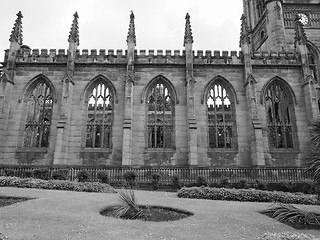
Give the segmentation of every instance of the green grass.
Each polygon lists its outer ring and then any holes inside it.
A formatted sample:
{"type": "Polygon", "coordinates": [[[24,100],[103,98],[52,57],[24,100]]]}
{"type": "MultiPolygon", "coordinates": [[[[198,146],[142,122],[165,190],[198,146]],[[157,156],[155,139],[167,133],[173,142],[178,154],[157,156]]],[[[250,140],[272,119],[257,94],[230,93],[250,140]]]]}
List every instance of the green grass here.
{"type": "MultiPolygon", "coordinates": [[[[32,200],[0,208],[0,220],[1,232],[10,239],[78,239],[99,240],[103,239],[114,240],[168,239],[201,240],[213,239],[215,240],[256,239],[271,231],[275,233],[290,232],[297,234],[303,233],[319,237],[320,233],[316,230],[296,230],[291,227],[277,221],[258,212],[267,208],[271,204],[265,203],[222,201],[210,201],[206,200],[177,198],[176,193],[145,191],[135,191],[135,197],[139,200],[139,204],[145,206],[155,205],[181,209],[194,213],[192,216],[177,221],[163,222],[152,222],[137,220],[125,220],[102,216],[99,212],[106,207],[119,204],[117,194],[95,193],[35,189],[11,188],[5,187],[0,189],[2,195],[21,197],[36,198],[32,200]]],[[[309,205],[304,207],[311,211],[317,207],[309,205]]]]}

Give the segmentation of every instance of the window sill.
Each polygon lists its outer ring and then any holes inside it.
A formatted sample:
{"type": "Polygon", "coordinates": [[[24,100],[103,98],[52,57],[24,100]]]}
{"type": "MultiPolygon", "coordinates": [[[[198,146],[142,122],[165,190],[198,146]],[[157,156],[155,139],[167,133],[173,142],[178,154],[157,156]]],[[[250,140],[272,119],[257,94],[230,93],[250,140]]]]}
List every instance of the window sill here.
{"type": "Polygon", "coordinates": [[[148,148],[147,147],[146,152],[175,152],[175,149],[171,148],[148,148]]]}
{"type": "Polygon", "coordinates": [[[208,152],[215,152],[230,153],[238,153],[238,150],[236,149],[230,149],[216,148],[215,149],[211,148],[212,149],[208,149],[208,152]]]}
{"type": "Polygon", "coordinates": [[[83,152],[112,152],[112,149],[106,148],[84,148],[80,151],[83,152]]]}
{"type": "Polygon", "coordinates": [[[48,152],[48,148],[20,148],[15,152],[19,152],[23,153],[27,152],[31,152],[35,153],[33,152],[40,153],[46,153],[48,152]]]}
{"type": "Polygon", "coordinates": [[[297,149],[295,148],[282,148],[276,149],[272,148],[271,150],[270,148],[270,153],[291,153],[296,154],[301,152],[297,149]]]}

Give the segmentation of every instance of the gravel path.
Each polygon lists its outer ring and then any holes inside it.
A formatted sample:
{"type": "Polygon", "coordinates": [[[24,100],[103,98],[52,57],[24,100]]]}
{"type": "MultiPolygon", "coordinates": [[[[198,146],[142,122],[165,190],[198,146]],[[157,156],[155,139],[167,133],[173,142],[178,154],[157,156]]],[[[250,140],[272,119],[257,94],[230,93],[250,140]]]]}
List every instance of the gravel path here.
{"type": "MultiPolygon", "coordinates": [[[[117,194],[71,192],[50,190],[7,188],[0,188],[0,194],[10,196],[31,197],[35,199],[0,208],[0,231],[11,240],[41,240],[45,239],[60,240],[103,240],[124,239],[129,240],[142,239],[160,239],[164,240],[185,239],[196,240],[200,239],[227,240],[255,239],[265,232],[278,232],[289,231],[293,232],[297,230],[278,222],[257,212],[268,207],[270,203],[250,203],[189,199],[180,199],[176,197],[176,193],[136,191],[137,198],[140,204],[160,205],[180,208],[193,212],[194,216],[177,221],[160,223],[117,219],[101,216],[98,212],[107,205],[117,204],[117,194]]],[[[320,237],[320,231],[312,230],[300,230],[305,233],[320,237]]]]}

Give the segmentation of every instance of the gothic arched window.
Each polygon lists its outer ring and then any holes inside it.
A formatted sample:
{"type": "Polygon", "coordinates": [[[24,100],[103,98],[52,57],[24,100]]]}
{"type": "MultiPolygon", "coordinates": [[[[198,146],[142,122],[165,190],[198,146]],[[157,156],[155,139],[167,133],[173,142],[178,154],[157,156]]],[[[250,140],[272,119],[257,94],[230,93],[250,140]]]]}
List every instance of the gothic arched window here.
{"type": "Polygon", "coordinates": [[[24,134],[23,147],[30,148],[37,148],[48,147],[49,145],[50,128],[52,119],[53,99],[53,95],[52,90],[48,84],[43,80],[39,80],[29,93],[27,101],[26,120],[24,134]]]}
{"type": "Polygon", "coordinates": [[[112,144],[112,134],[113,112],[113,97],[109,87],[101,81],[97,81],[94,85],[89,88],[89,92],[87,95],[87,110],[86,133],[86,142],[85,146],[88,148],[111,148],[112,144]]]}
{"type": "Polygon", "coordinates": [[[267,120],[268,131],[269,143],[271,148],[294,148],[293,131],[293,102],[291,94],[287,91],[284,86],[277,81],[273,81],[267,88],[265,92],[265,101],[267,120]]]}
{"type": "Polygon", "coordinates": [[[173,148],[173,110],[174,106],[170,92],[164,81],[160,81],[154,84],[149,93],[147,100],[147,116],[148,148],[173,148]]]}
{"type": "Polygon", "coordinates": [[[236,129],[235,124],[235,112],[234,99],[230,95],[230,89],[221,81],[217,81],[211,85],[207,93],[207,110],[208,128],[209,148],[213,148],[228,149],[235,148],[235,133],[236,129]]]}

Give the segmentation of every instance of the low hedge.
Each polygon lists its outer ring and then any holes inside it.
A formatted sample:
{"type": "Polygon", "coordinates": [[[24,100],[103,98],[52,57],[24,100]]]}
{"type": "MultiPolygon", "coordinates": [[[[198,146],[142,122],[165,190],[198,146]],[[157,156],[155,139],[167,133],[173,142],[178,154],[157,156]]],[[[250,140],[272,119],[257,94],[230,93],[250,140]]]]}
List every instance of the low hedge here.
{"type": "Polygon", "coordinates": [[[276,202],[298,204],[315,205],[319,204],[315,195],[307,195],[300,193],[288,193],[277,191],[272,191],[274,192],[252,189],[233,189],[221,188],[199,187],[193,187],[189,188],[183,187],[178,192],[178,197],[183,198],[209,199],[214,200],[244,201],[249,202],[276,202]]]}
{"type": "Polygon", "coordinates": [[[6,177],[0,177],[0,187],[6,187],[29,188],[45,189],[56,190],[70,191],[87,192],[94,192],[113,193],[117,193],[110,185],[106,184],[99,183],[93,182],[77,182],[66,180],[46,180],[30,178],[6,177]]]}

